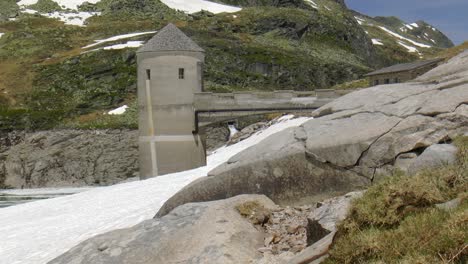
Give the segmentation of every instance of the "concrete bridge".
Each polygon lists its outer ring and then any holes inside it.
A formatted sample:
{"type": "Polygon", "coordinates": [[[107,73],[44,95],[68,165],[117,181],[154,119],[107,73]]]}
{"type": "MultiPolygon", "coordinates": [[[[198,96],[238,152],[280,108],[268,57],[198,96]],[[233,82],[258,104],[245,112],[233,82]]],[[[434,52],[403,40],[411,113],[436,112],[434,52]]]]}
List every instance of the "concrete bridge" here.
{"type": "Polygon", "coordinates": [[[261,113],[311,111],[324,105],[340,95],[336,91],[330,90],[319,90],[312,92],[278,91],[270,92],[259,92],[213,93],[203,92],[203,67],[205,56],[205,51],[176,27],[170,23],[137,51],[138,67],[139,134],[140,174],[141,179],[195,168],[206,165],[206,155],[203,131],[199,127],[214,122],[224,121],[242,116],[261,113]]]}
{"type": "Polygon", "coordinates": [[[290,90],[281,90],[272,92],[247,92],[225,93],[211,93],[207,92],[195,93],[194,97],[195,121],[195,132],[197,132],[199,127],[206,126],[213,123],[231,120],[241,117],[256,114],[262,114],[274,112],[293,112],[310,111],[318,108],[330,102],[341,95],[333,90],[322,90],[301,92],[290,90]]]}

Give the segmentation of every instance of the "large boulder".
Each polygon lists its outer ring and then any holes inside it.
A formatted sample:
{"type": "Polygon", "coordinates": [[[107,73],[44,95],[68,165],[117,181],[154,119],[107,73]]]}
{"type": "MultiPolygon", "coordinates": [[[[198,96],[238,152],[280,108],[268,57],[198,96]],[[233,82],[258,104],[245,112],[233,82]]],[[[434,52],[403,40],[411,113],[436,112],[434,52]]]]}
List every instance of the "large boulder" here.
{"type": "Polygon", "coordinates": [[[114,184],[127,179],[138,176],[138,147],[137,142],[138,132],[130,130],[108,130],[92,131],[70,130],[57,130],[26,133],[11,133],[1,136],[0,142],[5,142],[8,147],[0,148],[0,187],[17,188],[27,188],[50,187],[96,185],[105,185],[114,184]]]}
{"type": "Polygon", "coordinates": [[[458,135],[468,133],[468,77],[468,50],[440,67],[428,73],[418,81],[399,84],[376,86],[346,95],[324,106],[313,113],[315,119],[308,121],[299,127],[287,129],[270,137],[233,157],[226,163],[210,172],[208,177],[202,178],[189,185],[166,202],[156,216],[163,216],[179,205],[194,201],[206,201],[226,198],[245,193],[265,194],[277,203],[282,204],[300,200],[314,201],[341,193],[345,193],[365,186],[394,170],[402,161],[403,157],[417,156],[433,144],[449,142],[458,135]]]}
{"type": "Polygon", "coordinates": [[[261,247],[264,239],[263,232],[257,230],[251,222],[240,214],[238,208],[245,204],[253,204],[271,210],[275,208],[274,203],[265,196],[251,195],[244,195],[225,200],[194,204],[186,204],[177,208],[167,215],[159,219],[153,219],[145,221],[131,228],[114,231],[89,239],[78,245],[63,255],[49,262],[49,264],[71,264],[76,263],[111,264],[152,264],[156,263],[175,264],[188,264],[221,263],[226,264],[249,263],[263,256],[257,249],[261,247]]]}

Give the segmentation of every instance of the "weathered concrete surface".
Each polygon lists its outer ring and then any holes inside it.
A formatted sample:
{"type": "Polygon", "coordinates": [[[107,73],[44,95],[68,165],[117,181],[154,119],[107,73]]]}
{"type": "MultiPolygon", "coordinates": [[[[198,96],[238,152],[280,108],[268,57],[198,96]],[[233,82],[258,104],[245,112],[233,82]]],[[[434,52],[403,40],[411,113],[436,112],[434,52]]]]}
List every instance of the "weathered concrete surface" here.
{"type": "Polygon", "coordinates": [[[187,204],[179,207],[164,217],[145,221],[131,228],[110,232],[85,241],[72,249],[68,252],[52,261],[48,264],[77,264],[82,263],[105,264],[153,264],[157,263],[174,264],[195,264],[218,263],[229,264],[248,263],[263,256],[257,250],[263,243],[263,233],[255,228],[246,218],[242,217],[236,209],[236,206],[249,202],[254,202],[263,207],[273,209],[275,206],[273,202],[264,196],[252,195],[244,195],[225,200],[194,204],[187,204]]]}
{"type": "Polygon", "coordinates": [[[407,153],[420,154],[422,150],[432,145],[449,141],[457,136],[468,132],[468,84],[465,80],[468,69],[462,74],[449,65],[468,65],[468,51],[453,59],[440,70],[436,70],[438,81],[417,82],[378,86],[358,91],[339,98],[313,112],[316,118],[297,128],[292,128],[276,134],[254,146],[240,153],[210,173],[210,177],[202,178],[186,187],[173,197],[162,207],[157,216],[165,215],[178,205],[194,201],[206,201],[225,198],[244,193],[265,194],[276,202],[281,204],[307,197],[311,200],[348,192],[370,184],[378,176],[387,174],[395,168],[395,162],[400,155],[407,153]]]}
{"type": "Polygon", "coordinates": [[[2,143],[6,144],[0,149],[0,187],[25,188],[75,186],[96,185],[110,185],[138,175],[138,164],[137,131],[125,130],[109,130],[91,131],[69,130],[59,130],[30,133],[10,133],[2,136],[2,143]]]}

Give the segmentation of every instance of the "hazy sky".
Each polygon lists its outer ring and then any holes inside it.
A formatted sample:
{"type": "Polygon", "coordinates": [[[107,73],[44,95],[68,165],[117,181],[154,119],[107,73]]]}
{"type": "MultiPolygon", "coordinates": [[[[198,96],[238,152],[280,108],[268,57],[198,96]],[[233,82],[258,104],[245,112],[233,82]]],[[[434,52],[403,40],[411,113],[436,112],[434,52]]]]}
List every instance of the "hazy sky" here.
{"type": "Polygon", "coordinates": [[[349,8],[370,16],[396,16],[407,22],[414,22],[418,20],[423,20],[433,25],[446,34],[456,45],[468,40],[468,0],[346,0],[346,3],[349,8]]]}

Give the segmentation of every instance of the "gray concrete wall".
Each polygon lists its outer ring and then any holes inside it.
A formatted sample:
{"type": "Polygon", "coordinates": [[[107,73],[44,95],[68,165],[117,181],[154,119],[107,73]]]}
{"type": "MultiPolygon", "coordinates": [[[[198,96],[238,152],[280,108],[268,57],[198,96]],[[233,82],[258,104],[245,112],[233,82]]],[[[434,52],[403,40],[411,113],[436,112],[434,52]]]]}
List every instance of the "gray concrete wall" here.
{"type": "Polygon", "coordinates": [[[191,132],[195,131],[194,94],[202,91],[201,65],[204,61],[204,53],[196,52],[146,52],[138,54],[138,83],[139,123],[140,141],[139,139],[141,169],[140,174],[143,179],[151,177],[195,168],[206,164],[205,150],[201,136],[191,132]],[[179,78],[179,68],[184,68],[184,79],[179,78]],[[148,79],[147,70],[150,70],[150,79],[148,79]]]}

